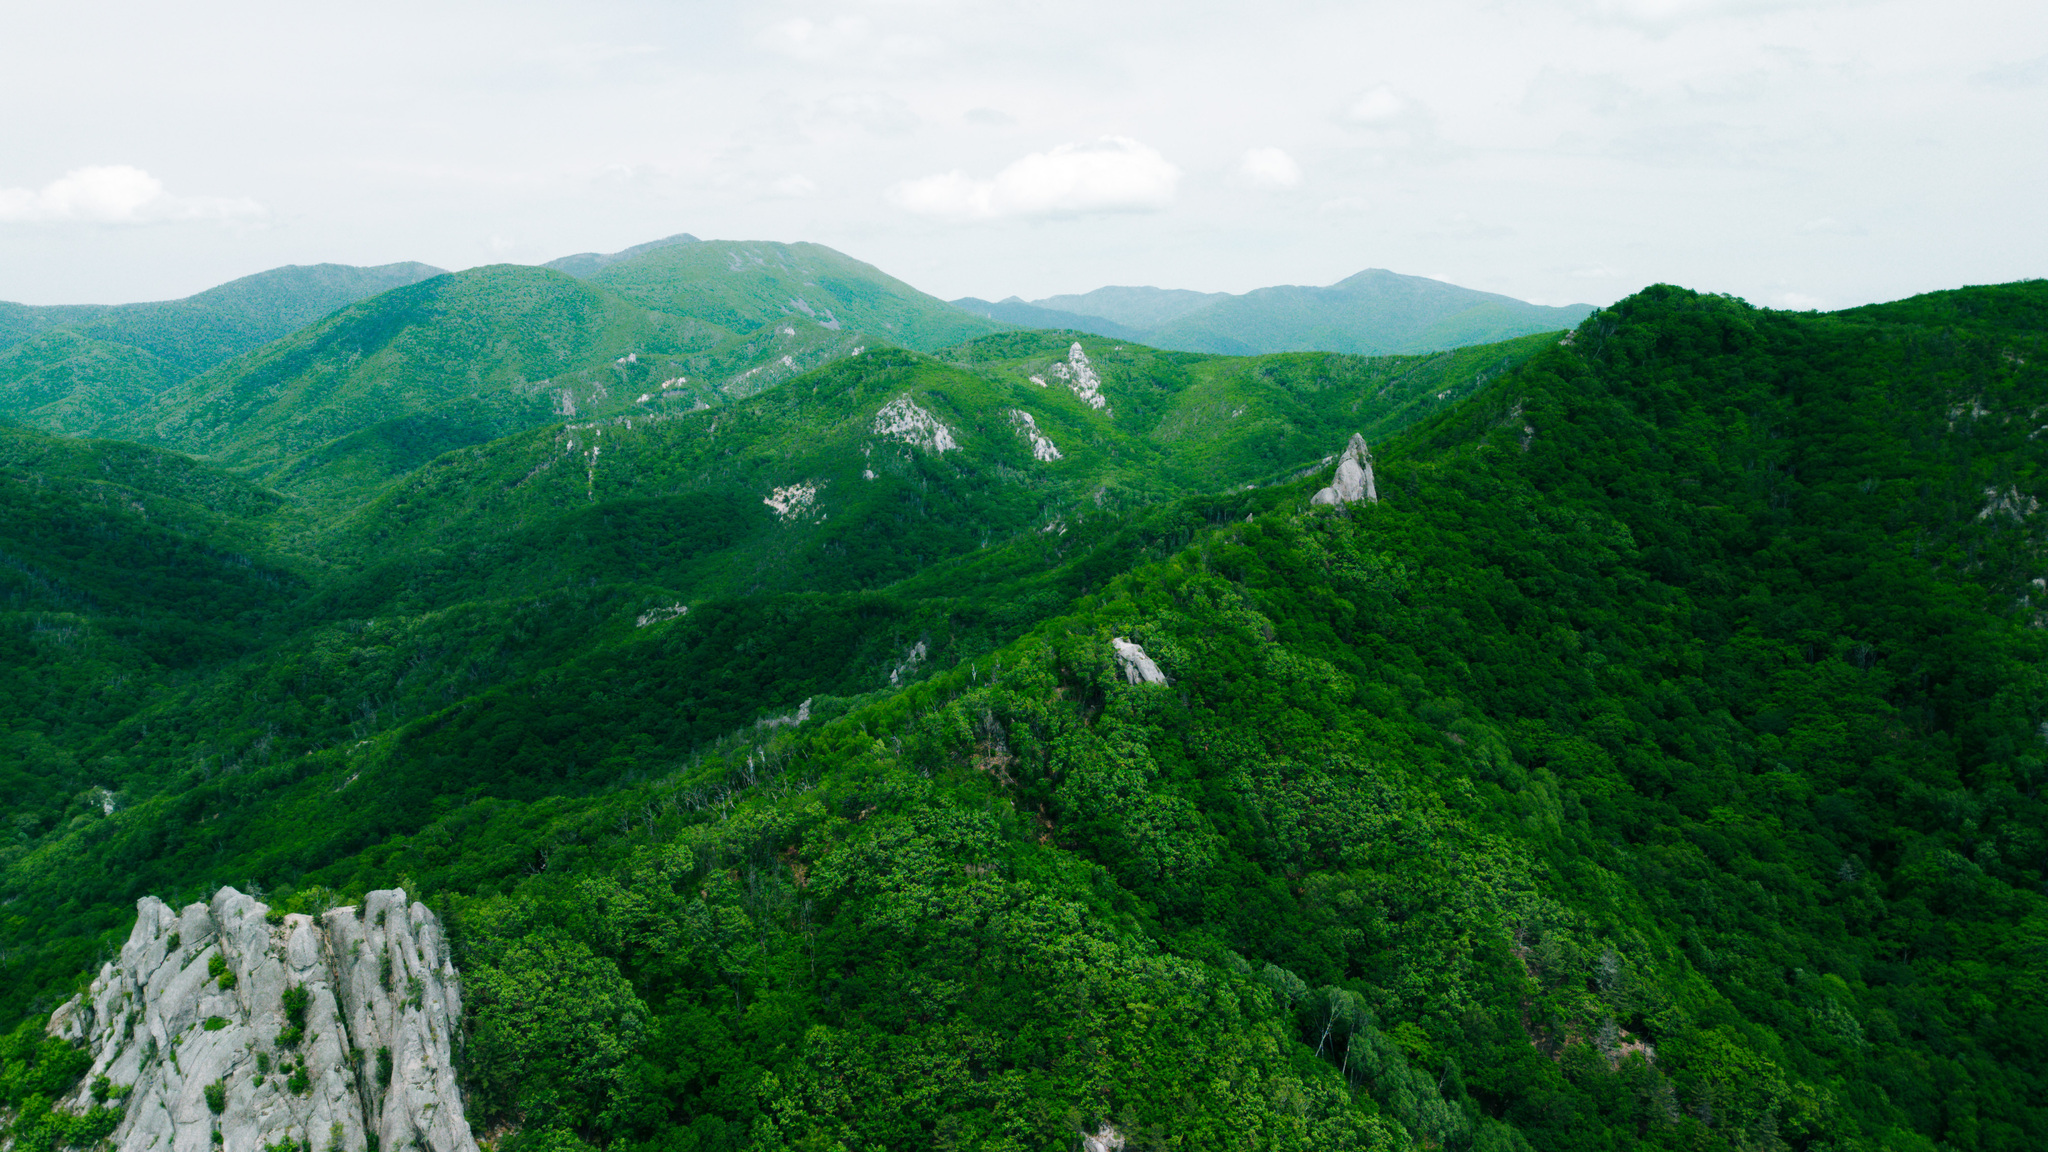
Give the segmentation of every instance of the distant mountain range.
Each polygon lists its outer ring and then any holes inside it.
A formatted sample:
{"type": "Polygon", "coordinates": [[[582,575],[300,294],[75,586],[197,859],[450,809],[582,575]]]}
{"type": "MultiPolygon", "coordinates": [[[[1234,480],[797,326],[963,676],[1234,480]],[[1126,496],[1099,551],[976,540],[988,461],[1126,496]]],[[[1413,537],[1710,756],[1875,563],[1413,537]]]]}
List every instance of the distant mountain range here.
{"type": "Polygon", "coordinates": [[[1074,330],[1141,345],[1236,355],[1311,348],[1378,353],[1470,346],[1568,326],[1587,310],[1543,308],[1430,280],[1373,270],[1328,288],[1269,288],[1242,295],[1114,287],[1036,302],[942,301],[851,257],[817,244],[706,240],[679,234],[609,253],[583,252],[538,265],[491,265],[451,274],[424,264],[288,266],[241,279],[182,300],[113,306],[0,306],[0,417],[56,434],[119,438],[208,457],[325,515],[360,503],[367,493],[446,452],[561,421],[672,413],[727,405],[869,346],[891,344],[931,354],[1014,328],[1074,330]]]}
{"type": "Polygon", "coordinates": [[[1003,330],[832,249],[812,244],[706,241],[683,233],[609,254],[581,253],[540,266],[494,265],[450,273],[425,265],[287,267],[251,276],[183,300],[132,305],[35,307],[0,303],[0,418],[59,434],[120,438],[207,456],[303,501],[354,503],[368,490],[444,452],[566,419],[704,408],[753,394],[868,345],[893,344],[925,352],[1003,330]]]}
{"type": "Polygon", "coordinates": [[[1595,309],[1590,304],[1549,307],[1382,269],[1368,269],[1328,287],[1275,286],[1238,295],[1140,287],[1104,287],[1085,294],[1055,296],[1029,302],[1013,297],[995,303],[971,297],[953,301],[954,306],[989,319],[1025,327],[1075,329],[1164,349],[1234,355],[1313,350],[1375,355],[1422,353],[1571,327],[1595,309]]]}
{"type": "Polygon", "coordinates": [[[831,330],[859,330],[881,340],[918,351],[929,351],[991,333],[1007,325],[961,315],[959,311],[870,265],[819,244],[740,241],[704,241],[684,233],[608,255],[584,254],[559,259],[544,266],[577,276],[650,308],[717,324],[735,331],[745,331],[789,317],[814,321],[831,330]]]}

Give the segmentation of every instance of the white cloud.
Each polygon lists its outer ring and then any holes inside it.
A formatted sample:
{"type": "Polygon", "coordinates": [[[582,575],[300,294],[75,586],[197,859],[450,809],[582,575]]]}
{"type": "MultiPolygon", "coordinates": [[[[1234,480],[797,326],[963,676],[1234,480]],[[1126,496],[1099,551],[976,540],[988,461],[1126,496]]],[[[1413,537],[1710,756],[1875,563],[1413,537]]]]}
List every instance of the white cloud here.
{"type": "Polygon", "coordinates": [[[1092,213],[1159,211],[1172,203],[1181,172],[1156,151],[1128,137],[1108,136],[1088,144],[1066,144],[1018,159],[988,180],[978,180],[958,170],[899,183],[889,192],[892,203],[914,213],[960,219],[981,219],[1010,216],[1056,216],[1092,213]]]}
{"type": "Polygon", "coordinates": [[[765,30],[762,37],[763,43],[771,49],[802,59],[822,59],[864,44],[871,38],[867,21],[854,17],[842,17],[822,23],[803,17],[794,17],[774,23],[765,30]]]}
{"type": "Polygon", "coordinates": [[[797,198],[814,195],[817,190],[815,183],[806,177],[799,174],[790,174],[770,182],[769,189],[771,194],[778,197],[797,198]]]}
{"type": "Polygon", "coordinates": [[[894,58],[931,56],[941,51],[940,43],[926,34],[878,33],[868,20],[860,17],[842,16],[820,21],[799,17],[778,21],[767,27],[761,35],[761,43],[771,50],[801,60],[863,59],[872,62],[894,58]]]}
{"type": "Polygon", "coordinates": [[[1249,149],[1244,155],[1239,168],[1239,175],[1255,186],[1274,189],[1291,189],[1302,184],[1303,174],[1297,162],[1284,150],[1274,147],[1249,149]]]}
{"type": "Polygon", "coordinates": [[[1363,197],[1339,197],[1323,202],[1318,208],[1319,212],[1327,214],[1361,214],[1370,211],[1370,205],[1363,197]]]}
{"type": "Polygon", "coordinates": [[[1810,10],[1841,6],[1843,0],[1581,0],[1575,7],[1591,22],[1619,25],[1660,36],[1686,24],[1717,19],[1749,17],[1791,10],[1810,10]]]}
{"type": "Polygon", "coordinates": [[[1825,300],[1816,296],[1794,292],[1779,292],[1774,297],[1778,307],[1789,310],[1801,311],[1818,310],[1826,304],[1825,300]]]}
{"type": "Polygon", "coordinates": [[[1366,92],[1353,101],[1346,111],[1346,118],[1355,122],[1369,124],[1388,124],[1400,119],[1409,107],[1409,101],[1385,85],[1380,85],[1366,92]]]}
{"type": "Polygon", "coordinates": [[[228,219],[263,215],[263,208],[253,200],[199,197],[177,197],[166,194],[161,180],[141,169],[124,165],[80,167],[36,190],[20,188],[0,189],[0,223],[141,223],[172,220],[228,219]]]}
{"type": "Polygon", "coordinates": [[[897,136],[911,132],[918,126],[919,117],[907,103],[886,91],[837,92],[816,101],[805,115],[807,127],[816,134],[832,134],[855,130],[878,136],[897,136]]]}
{"type": "Polygon", "coordinates": [[[1854,223],[1842,221],[1833,217],[1824,216],[1804,223],[1799,229],[1800,233],[1809,235],[1824,234],[1858,236],[1866,234],[1866,229],[1854,223]]]}

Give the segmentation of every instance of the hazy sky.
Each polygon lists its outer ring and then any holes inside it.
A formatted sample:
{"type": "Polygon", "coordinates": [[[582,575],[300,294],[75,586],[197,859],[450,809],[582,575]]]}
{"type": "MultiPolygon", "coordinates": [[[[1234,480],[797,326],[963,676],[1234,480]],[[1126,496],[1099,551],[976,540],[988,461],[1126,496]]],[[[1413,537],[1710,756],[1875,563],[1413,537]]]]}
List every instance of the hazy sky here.
{"type": "Polygon", "coordinates": [[[1936,288],[2048,275],[2048,3],[1746,0],[1571,0],[1559,3],[1016,0],[490,3],[109,3],[9,0],[0,53],[0,299],[47,303],[171,298],[280,263],[422,261],[453,268],[617,248],[668,234],[828,243],[940,296],[1040,296],[1122,283],[1237,291],[1275,283],[1320,284],[1382,266],[1547,303],[1608,302],[1651,281],[1671,281],[1782,307],[1836,307],[1936,288]]]}

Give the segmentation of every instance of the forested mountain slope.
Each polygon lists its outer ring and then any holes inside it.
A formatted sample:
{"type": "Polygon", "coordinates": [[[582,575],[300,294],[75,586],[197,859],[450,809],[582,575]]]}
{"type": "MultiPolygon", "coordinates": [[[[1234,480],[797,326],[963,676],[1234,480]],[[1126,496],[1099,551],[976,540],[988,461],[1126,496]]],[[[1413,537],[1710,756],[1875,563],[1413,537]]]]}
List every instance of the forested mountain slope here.
{"type": "Polygon", "coordinates": [[[287,335],[345,305],[440,274],[440,270],[416,262],[364,268],[344,265],[287,266],[242,278],[180,300],[122,305],[30,306],[0,302],[0,416],[64,434],[91,434],[109,426],[114,419],[174,384],[287,335]]]}
{"type": "MultiPolygon", "coordinates": [[[[18,837],[40,813],[62,808],[84,784],[77,755],[122,721],[165,700],[178,687],[276,638],[277,614],[307,591],[303,577],[269,545],[276,520],[291,515],[277,495],[183,456],[119,442],[69,440],[0,424],[0,646],[0,781],[18,837]]],[[[124,775],[124,766],[100,764],[95,781],[124,775]]],[[[18,854],[19,842],[0,847],[0,855],[18,854]]]]}
{"type": "Polygon", "coordinates": [[[209,456],[326,509],[348,509],[386,482],[443,452],[578,415],[700,407],[750,393],[850,350],[858,336],[790,322],[740,336],[708,323],[659,313],[558,272],[502,264],[443,276],[348,307],[307,329],[155,397],[115,425],[132,437],[209,456]]]}
{"type": "Polygon", "coordinates": [[[541,266],[584,279],[605,267],[662,247],[699,242],[699,238],[687,233],[679,233],[664,238],[636,245],[611,253],[583,252],[549,261],[541,266]]]}
{"type": "MultiPolygon", "coordinates": [[[[443,455],[392,484],[372,473],[351,507],[288,502],[191,459],[153,449],[24,435],[23,442],[79,471],[124,453],[263,497],[264,518],[186,524],[197,548],[258,557],[310,578],[266,610],[267,644],[219,651],[202,667],[150,677],[146,710],[127,706],[86,727],[66,727],[46,806],[20,814],[46,835],[83,787],[80,763],[101,765],[92,781],[167,839],[116,882],[170,888],[191,868],[182,795],[222,770],[229,776],[386,735],[420,717],[551,668],[614,657],[671,633],[757,637],[747,643],[698,648],[672,674],[703,702],[677,718],[693,739],[708,739],[820,691],[857,695],[975,656],[1123,568],[1146,540],[1186,538],[1179,513],[1148,529],[1151,502],[1300,471],[1352,428],[1397,429],[1533,353],[1540,340],[1420,359],[1313,356],[1239,362],[1146,349],[1050,334],[994,336],[932,359],[893,349],[876,349],[715,409],[628,405],[619,416],[575,420],[443,455]],[[1033,384],[1056,361],[1069,375],[1058,384],[1033,384]],[[198,782],[174,765],[200,765],[198,782]]],[[[208,852],[267,853],[301,838],[237,818],[206,825],[208,852]]],[[[374,828],[415,826],[433,807],[358,807],[374,828]]],[[[345,368],[350,312],[323,329],[345,368]]],[[[351,821],[326,812],[308,819],[352,844],[351,821]]],[[[106,557],[98,578],[127,580],[119,558],[106,557]]],[[[26,518],[15,537],[32,543],[43,529],[26,518]]],[[[260,808],[274,802],[267,783],[248,796],[260,808]]],[[[123,530],[108,523],[92,531],[117,541],[123,530]]]]}
{"type": "Polygon", "coordinates": [[[2031,282],[1829,316],[1789,315],[1659,286],[1524,349],[1426,361],[1213,360],[1080,340],[1000,333],[933,359],[873,350],[716,411],[649,421],[535,432],[441,457],[325,543],[339,558],[293,598],[294,632],[152,711],[74,739],[0,872],[9,1011],[46,1010],[143,892],[197,896],[231,881],[309,911],[397,881],[441,910],[463,965],[471,1121],[533,1148],[1066,1147],[1086,1133],[1140,1147],[2023,1149],[2048,1141],[2044,692],[2038,435],[2048,406],[2048,289],[2031,282]],[[675,496],[723,486],[738,541],[764,513],[818,516],[762,574],[828,555],[834,517],[934,542],[921,571],[817,567],[778,587],[728,566],[701,600],[662,581],[698,561],[675,496]],[[1281,427],[1297,440],[1383,424],[1376,505],[1309,507],[1329,473],[1260,454],[1281,427]],[[454,576],[372,588],[344,538],[454,576]],[[588,565],[489,585],[564,531],[616,543],[559,551],[588,565]],[[1167,682],[1134,683],[1118,646],[1141,645],[1167,682]],[[432,559],[424,541],[466,519],[485,526],[432,559]]]}
{"type": "Polygon", "coordinates": [[[167,301],[117,305],[32,306],[0,302],[0,348],[55,328],[71,328],[88,337],[133,347],[172,362],[188,372],[198,372],[285,335],[348,304],[441,274],[442,270],[414,261],[371,267],[330,264],[281,267],[234,280],[188,297],[167,301]]]}
{"type": "Polygon", "coordinates": [[[798,317],[871,334],[875,339],[924,352],[1002,329],[1006,325],[969,315],[865,263],[820,244],[753,241],[698,241],[683,243],[658,242],[625,259],[607,260],[585,273],[585,265],[556,262],[603,287],[652,308],[742,331],[798,317]]]}

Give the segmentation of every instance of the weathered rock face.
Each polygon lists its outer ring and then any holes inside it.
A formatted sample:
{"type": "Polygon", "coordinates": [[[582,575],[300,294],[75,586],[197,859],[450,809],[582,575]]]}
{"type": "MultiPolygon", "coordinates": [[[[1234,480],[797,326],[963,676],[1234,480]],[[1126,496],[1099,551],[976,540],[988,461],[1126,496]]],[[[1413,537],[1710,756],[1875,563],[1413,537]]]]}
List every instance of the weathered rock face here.
{"type": "Polygon", "coordinates": [[[949,428],[905,394],[895,398],[877,412],[871,428],[875,435],[904,442],[938,454],[959,448],[959,444],[949,428]]]}
{"type": "Polygon", "coordinates": [[[1141,646],[1123,637],[1114,637],[1111,642],[1114,653],[1127,682],[1133,684],[1168,684],[1168,678],[1141,646]]]}
{"type": "Polygon", "coordinates": [[[1370,452],[1361,434],[1354,433],[1341,458],[1332,485],[1318,491],[1311,499],[1311,504],[1340,506],[1361,501],[1372,503],[1378,502],[1370,452]]]}
{"type": "Polygon", "coordinates": [[[1081,1152],[1120,1152],[1126,1146],[1126,1137],[1113,1126],[1105,1123],[1099,1132],[1091,1134],[1083,1133],[1081,1140],[1081,1152]]]}
{"type": "MultiPolygon", "coordinates": [[[[1101,391],[1102,383],[1080,343],[1073,342],[1067,362],[1054,362],[1049,369],[1054,375],[1065,381],[1077,397],[1091,407],[1099,410],[1106,409],[1107,400],[1101,391]]],[[[1042,378],[1032,377],[1034,382],[1043,385],[1042,378]]]]}
{"type": "Polygon", "coordinates": [[[133,1087],[122,1122],[110,1141],[115,1152],[279,1152],[280,1144],[326,1152],[477,1152],[464,1114],[451,1054],[461,1015],[457,979],[438,920],[401,890],[370,892],[363,905],[269,921],[267,905],[225,887],[212,900],[175,911],[152,896],[139,901],[137,923],[116,962],[105,965],[87,993],[61,1006],[49,1020],[50,1033],[86,1044],[96,1059],[68,1108],[84,1111],[94,1077],[133,1087]]]}
{"type": "Polygon", "coordinates": [[[1020,409],[1010,409],[1010,419],[1020,433],[1026,436],[1031,444],[1034,459],[1043,462],[1053,462],[1062,459],[1063,455],[1050,438],[1038,428],[1033,415],[1020,409]]]}

